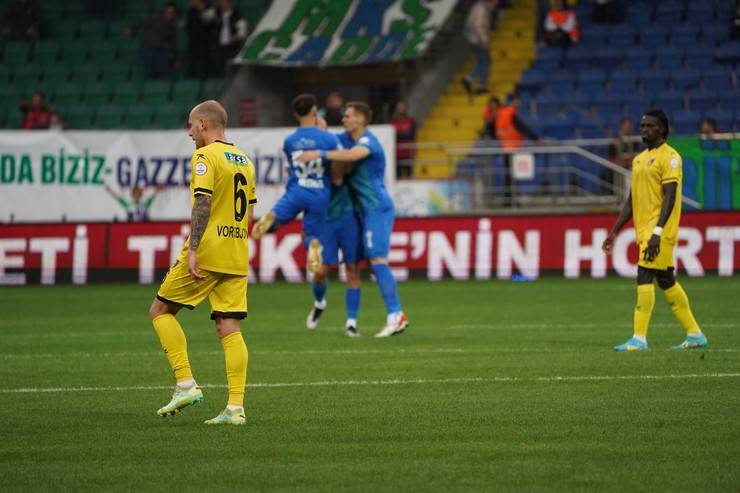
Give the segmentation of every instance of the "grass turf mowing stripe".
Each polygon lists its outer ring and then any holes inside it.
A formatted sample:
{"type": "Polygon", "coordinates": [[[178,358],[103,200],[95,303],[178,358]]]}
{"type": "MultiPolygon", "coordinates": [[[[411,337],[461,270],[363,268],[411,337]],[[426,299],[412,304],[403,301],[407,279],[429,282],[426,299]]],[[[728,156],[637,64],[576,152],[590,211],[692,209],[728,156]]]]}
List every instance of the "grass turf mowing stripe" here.
{"type": "MultiPolygon", "coordinates": [[[[483,383],[488,382],[494,383],[505,382],[565,382],[596,381],[651,380],[665,380],[715,378],[740,378],[740,373],[711,373],[707,374],[677,374],[655,375],[614,375],[592,376],[558,376],[536,377],[508,377],[504,376],[485,378],[481,377],[438,379],[355,380],[339,381],[256,383],[246,385],[250,388],[275,388],[325,386],[383,385],[428,384],[483,383]]],[[[33,388],[0,388],[0,393],[49,393],[72,392],[102,392],[148,390],[162,390],[171,389],[172,385],[154,385],[150,386],[105,387],[33,388]]],[[[228,388],[223,384],[202,384],[201,388],[228,388]]]]}

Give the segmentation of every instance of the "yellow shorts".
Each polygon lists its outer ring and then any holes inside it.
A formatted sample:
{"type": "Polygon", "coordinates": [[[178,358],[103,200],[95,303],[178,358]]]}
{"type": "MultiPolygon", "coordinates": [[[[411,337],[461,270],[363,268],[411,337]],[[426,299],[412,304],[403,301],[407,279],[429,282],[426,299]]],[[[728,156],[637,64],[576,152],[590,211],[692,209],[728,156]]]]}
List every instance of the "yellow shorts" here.
{"type": "Polygon", "coordinates": [[[156,297],[161,301],[170,304],[180,305],[192,310],[195,306],[199,304],[207,297],[211,306],[211,319],[222,318],[244,319],[247,315],[247,277],[243,276],[200,270],[205,277],[203,281],[194,281],[190,276],[188,266],[182,262],[178,262],[170,268],[161,285],[156,297]]]}
{"type": "Polygon", "coordinates": [[[638,265],[646,268],[658,270],[665,270],[674,267],[673,247],[674,246],[661,241],[659,253],[652,262],[648,262],[643,259],[644,252],[647,246],[647,241],[638,243],[639,249],[638,265]]]}

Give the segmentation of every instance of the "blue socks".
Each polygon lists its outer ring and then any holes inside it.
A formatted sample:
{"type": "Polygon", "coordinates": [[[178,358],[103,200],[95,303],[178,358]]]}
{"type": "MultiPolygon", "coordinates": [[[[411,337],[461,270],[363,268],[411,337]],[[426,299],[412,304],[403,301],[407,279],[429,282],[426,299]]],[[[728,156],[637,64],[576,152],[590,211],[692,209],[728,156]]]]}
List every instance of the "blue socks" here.
{"type": "Polygon", "coordinates": [[[376,264],[371,264],[371,269],[376,278],[380,291],[386,307],[387,314],[392,314],[401,311],[401,307],[397,289],[397,285],[390,268],[387,263],[380,263],[376,264]]]}
{"type": "Polygon", "coordinates": [[[328,286],[328,282],[326,279],[320,283],[312,282],[312,289],[316,302],[321,302],[324,300],[325,296],[328,286]]]}
{"type": "Polygon", "coordinates": [[[360,288],[346,288],[345,295],[345,299],[348,319],[356,319],[359,311],[360,303],[360,288]]]}

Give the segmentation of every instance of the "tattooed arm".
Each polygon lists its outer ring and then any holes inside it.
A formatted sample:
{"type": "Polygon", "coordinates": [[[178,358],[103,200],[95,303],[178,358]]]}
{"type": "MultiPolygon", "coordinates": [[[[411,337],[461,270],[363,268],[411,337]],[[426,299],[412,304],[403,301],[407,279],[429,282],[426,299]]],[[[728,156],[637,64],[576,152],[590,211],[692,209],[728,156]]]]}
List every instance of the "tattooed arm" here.
{"type": "Polygon", "coordinates": [[[206,279],[200,273],[198,267],[196,252],[199,246],[210,216],[211,206],[211,197],[204,195],[196,195],[191,214],[191,228],[189,249],[188,256],[188,264],[191,277],[196,281],[206,279]]]}

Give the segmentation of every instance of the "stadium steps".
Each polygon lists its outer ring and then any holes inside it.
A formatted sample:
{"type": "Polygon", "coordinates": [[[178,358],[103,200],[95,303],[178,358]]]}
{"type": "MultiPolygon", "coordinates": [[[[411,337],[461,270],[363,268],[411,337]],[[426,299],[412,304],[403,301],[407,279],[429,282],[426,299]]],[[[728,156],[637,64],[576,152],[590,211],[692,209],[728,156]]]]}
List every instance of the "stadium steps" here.
{"type": "Polygon", "coordinates": [[[415,176],[422,178],[447,178],[455,172],[456,161],[449,159],[446,153],[437,144],[441,142],[463,142],[468,145],[477,139],[483,124],[481,113],[491,94],[502,98],[514,90],[522,72],[530,66],[535,54],[535,28],[537,20],[537,0],[524,0],[502,12],[491,34],[489,50],[492,62],[488,82],[491,93],[471,97],[465,92],[461,81],[473,66],[472,55],[462,69],[456,74],[419,130],[417,136],[418,148],[415,159],[415,176]]]}

